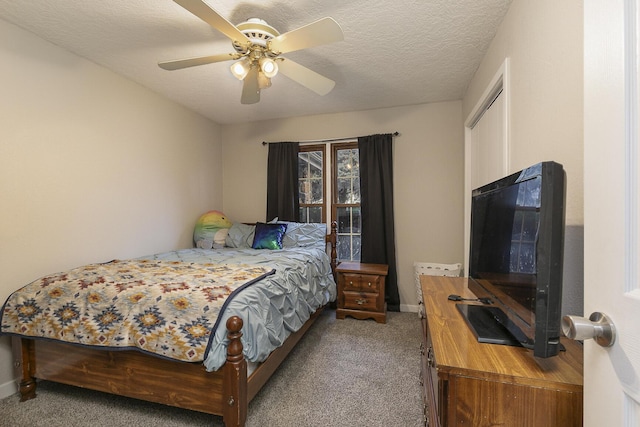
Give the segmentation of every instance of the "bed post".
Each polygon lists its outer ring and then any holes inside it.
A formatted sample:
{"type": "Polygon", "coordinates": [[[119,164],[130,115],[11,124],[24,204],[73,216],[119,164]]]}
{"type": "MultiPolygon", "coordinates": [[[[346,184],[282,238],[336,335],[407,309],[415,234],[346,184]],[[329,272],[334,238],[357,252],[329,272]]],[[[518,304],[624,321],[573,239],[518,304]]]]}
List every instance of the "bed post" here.
{"type": "Polygon", "coordinates": [[[336,280],[336,275],[335,271],[337,266],[337,222],[332,220],[331,227],[331,235],[327,236],[327,240],[330,244],[331,249],[330,252],[331,266],[334,277],[336,280]]]}
{"type": "Polygon", "coordinates": [[[226,404],[223,411],[223,419],[226,427],[245,426],[248,408],[247,383],[247,365],[243,355],[243,347],[241,342],[243,321],[237,316],[232,316],[227,320],[226,325],[228,332],[229,343],[227,349],[227,358],[224,367],[224,384],[223,388],[224,392],[223,402],[226,404]]]}
{"type": "Polygon", "coordinates": [[[13,337],[13,345],[16,356],[16,366],[20,368],[21,372],[21,377],[19,385],[20,401],[23,402],[32,399],[36,397],[36,381],[33,375],[35,366],[34,341],[29,339],[13,337]]]}

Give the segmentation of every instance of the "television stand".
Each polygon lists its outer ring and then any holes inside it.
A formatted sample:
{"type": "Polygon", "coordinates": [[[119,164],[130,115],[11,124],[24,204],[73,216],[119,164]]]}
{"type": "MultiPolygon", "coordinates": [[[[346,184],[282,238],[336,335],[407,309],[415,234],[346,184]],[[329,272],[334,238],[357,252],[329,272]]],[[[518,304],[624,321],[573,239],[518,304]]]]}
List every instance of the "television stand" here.
{"type": "Polygon", "coordinates": [[[422,321],[423,333],[421,373],[426,425],[442,427],[464,425],[477,427],[501,425],[507,426],[548,427],[582,426],[583,396],[583,356],[581,344],[561,337],[566,350],[551,358],[534,358],[532,350],[521,347],[480,343],[456,307],[456,302],[448,300],[448,295],[456,294],[466,298],[476,298],[469,289],[467,278],[428,276],[420,276],[426,316],[422,321]]]}

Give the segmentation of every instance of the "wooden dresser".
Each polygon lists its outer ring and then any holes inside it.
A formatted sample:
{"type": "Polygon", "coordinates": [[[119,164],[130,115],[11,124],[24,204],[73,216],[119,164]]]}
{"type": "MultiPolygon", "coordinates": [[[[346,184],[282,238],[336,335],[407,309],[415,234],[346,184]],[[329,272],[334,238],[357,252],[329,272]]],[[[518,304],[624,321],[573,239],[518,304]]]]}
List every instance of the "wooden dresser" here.
{"type": "Polygon", "coordinates": [[[425,412],[425,426],[468,426],[561,427],[582,426],[583,398],[583,354],[581,344],[562,337],[562,342],[567,349],[557,356],[545,359],[534,358],[533,351],[518,347],[478,343],[474,335],[455,306],[456,302],[447,299],[450,294],[456,294],[466,298],[476,298],[468,288],[466,278],[420,276],[426,314],[423,324],[421,375],[425,412]]]}
{"type": "Polygon", "coordinates": [[[348,315],[358,319],[372,318],[381,323],[386,323],[385,280],[388,273],[388,266],[383,264],[372,264],[353,262],[341,262],[336,270],[338,281],[338,289],[336,318],[343,319],[348,315]]]}

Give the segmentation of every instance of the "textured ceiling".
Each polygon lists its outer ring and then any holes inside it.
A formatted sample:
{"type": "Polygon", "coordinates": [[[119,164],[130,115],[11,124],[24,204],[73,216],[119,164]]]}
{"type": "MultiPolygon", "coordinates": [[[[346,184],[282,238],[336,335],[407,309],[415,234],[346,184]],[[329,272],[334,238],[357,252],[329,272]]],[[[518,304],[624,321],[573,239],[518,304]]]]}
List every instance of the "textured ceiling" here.
{"type": "Polygon", "coordinates": [[[326,16],[334,18],[342,27],[345,40],[334,44],[316,47],[283,55],[335,81],[336,87],[327,96],[320,96],[282,75],[274,77],[272,87],[263,90],[259,104],[241,105],[242,84],[231,75],[228,62],[212,64],[173,71],[162,70],[157,65],[158,61],[234,52],[229,39],[171,0],[0,0],[0,17],[66,49],[131,79],[221,124],[306,115],[371,109],[461,99],[512,0],[301,0],[292,1],[272,0],[245,2],[234,0],[206,0],[215,10],[235,25],[252,17],[264,19],[282,34],[326,16]]]}

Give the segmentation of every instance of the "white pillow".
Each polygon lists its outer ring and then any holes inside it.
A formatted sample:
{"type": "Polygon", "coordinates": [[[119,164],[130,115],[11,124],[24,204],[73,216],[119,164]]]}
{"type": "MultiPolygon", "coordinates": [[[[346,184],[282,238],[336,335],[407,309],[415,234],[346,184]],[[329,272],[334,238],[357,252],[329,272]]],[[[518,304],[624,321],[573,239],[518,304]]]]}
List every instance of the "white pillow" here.
{"type": "Polygon", "coordinates": [[[229,230],[225,239],[225,246],[232,248],[251,248],[254,239],[255,229],[255,225],[250,225],[239,223],[234,223],[229,230]]]}
{"type": "Polygon", "coordinates": [[[320,246],[325,247],[326,243],[326,236],[327,226],[323,223],[301,223],[282,221],[278,221],[278,223],[287,224],[287,229],[283,238],[283,248],[298,247],[306,247],[319,245],[320,246]]]}

